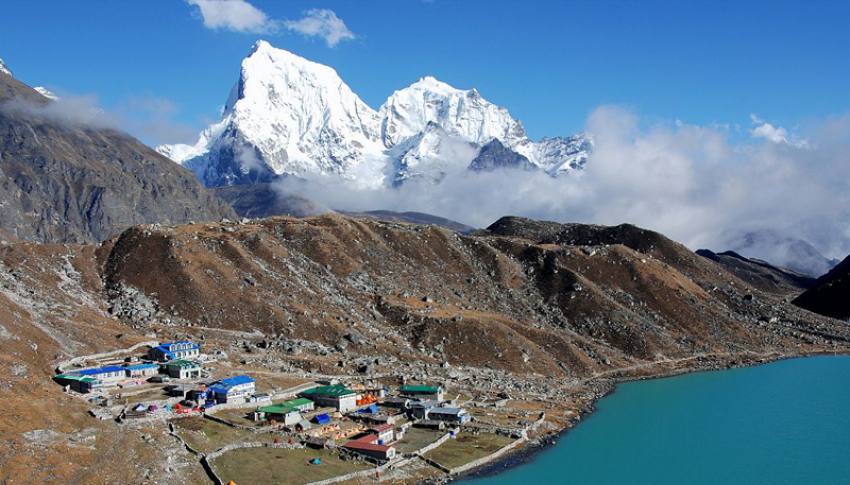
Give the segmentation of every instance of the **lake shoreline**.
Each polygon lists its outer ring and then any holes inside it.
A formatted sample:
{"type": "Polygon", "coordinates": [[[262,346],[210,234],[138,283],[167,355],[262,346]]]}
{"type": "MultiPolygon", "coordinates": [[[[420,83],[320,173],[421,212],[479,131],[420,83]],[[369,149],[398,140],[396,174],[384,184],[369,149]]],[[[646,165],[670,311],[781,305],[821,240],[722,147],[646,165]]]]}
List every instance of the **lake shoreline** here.
{"type": "Polygon", "coordinates": [[[700,372],[712,372],[759,366],[785,360],[800,359],[822,356],[850,356],[850,349],[824,350],[826,349],[793,353],[772,352],[763,354],[755,354],[751,352],[729,355],[724,359],[703,362],[699,365],[668,369],[646,375],[605,377],[601,379],[591,378],[584,382],[587,387],[593,384],[603,391],[585,406],[570,421],[570,425],[550,433],[529,440],[528,444],[506,455],[460,475],[424,481],[419,485],[433,485],[439,483],[460,482],[496,476],[505,472],[534,461],[541,453],[554,447],[574,428],[593,415],[596,410],[596,402],[615,393],[618,385],[622,383],[670,378],[700,372]]]}

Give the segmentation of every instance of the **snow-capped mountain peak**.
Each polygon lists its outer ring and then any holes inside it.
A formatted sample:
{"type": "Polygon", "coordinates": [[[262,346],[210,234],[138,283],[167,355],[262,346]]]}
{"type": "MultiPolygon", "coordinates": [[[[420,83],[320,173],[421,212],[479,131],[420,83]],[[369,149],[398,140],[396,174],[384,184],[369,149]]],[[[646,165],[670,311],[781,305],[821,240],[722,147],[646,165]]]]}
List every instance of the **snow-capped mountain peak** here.
{"type": "Polygon", "coordinates": [[[222,121],[207,129],[194,146],[177,145],[160,147],[158,151],[190,167],[209,185],[238,183],[242,177],[252,172],[260,176],[269,176],[285,174],[346,173],[367,157],[380,155],[383,148],[378,138],[379,122],[376,112],[367,105],[343,82],[334,69],[305,59],[285,50],[272,47],[268,42],[258,41],[241,65],[240,76],[226,103],[222,121]]]}
{"type": "Polygon", "coordinates": [[[467,169],[483,147],[498,139],[501,148],[494,146],[487,153],[487,166],[506,168],[519,164],[527,169],[529,164],[554,176],[582,168],[592,144],[588,137],[548,138],[535,142],[529,139],[520,121],[514,119],[506,109],[488,101],[475,89],[458,89],[431,76],[423,77],[407,87],[394,92],[377,111],[365,104],[332,68],[313,62],[259,40],[242,62],[239,77],[228,97],[220,121],[206,128],[194,145],[170,145],[158,147],[158,151],[193,170],[206,185],[218,186],[271,180],[281,175],[311,176],[338,175],[364,186],[395,184],[414,178],[441,179],[449,173],[467,169]],[[503,164],[489,159],[504,155],[503,164]]]}
{"type": "Polygon", "coordinates": [[[0,59],[0,73],[3,73],[12,76],[12,72],[10,70],[6,65],[2,59],[0,59]]]}
{"type": "Polygon", "coordinates": [[[393,93],[379,110],[382,140],[387,147],[391,147],[403,140],[423,130],[430,121],[440,126],[449,134],[480,145],[484,144],[493,138],[498,138],[508,144],[525,137],[525,132],[521,124],[510,116],[507,110],[485,100],[475,89],[463,90],[455,88],[431,76],[426,76],[407,87],[393,93]]]}

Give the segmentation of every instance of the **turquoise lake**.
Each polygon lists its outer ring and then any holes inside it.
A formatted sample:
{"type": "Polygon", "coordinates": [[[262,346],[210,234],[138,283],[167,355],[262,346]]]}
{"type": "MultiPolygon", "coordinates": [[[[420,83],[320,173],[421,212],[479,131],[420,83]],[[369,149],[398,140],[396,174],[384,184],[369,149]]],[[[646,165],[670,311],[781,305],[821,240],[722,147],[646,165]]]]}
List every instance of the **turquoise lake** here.
{"type": "Polygon", "coordinates": [[[597,411],[559,440],[558,444],[533,455],[525,462],[494,475],[465,480],[471,485],[616,484],[772,484],[850,484],[850,357],[831,356],[785,360],[761,366],[713,372],[704,372],[662,379],[626,383],[618,386],[616,391],[598,402],[597,411]]]}

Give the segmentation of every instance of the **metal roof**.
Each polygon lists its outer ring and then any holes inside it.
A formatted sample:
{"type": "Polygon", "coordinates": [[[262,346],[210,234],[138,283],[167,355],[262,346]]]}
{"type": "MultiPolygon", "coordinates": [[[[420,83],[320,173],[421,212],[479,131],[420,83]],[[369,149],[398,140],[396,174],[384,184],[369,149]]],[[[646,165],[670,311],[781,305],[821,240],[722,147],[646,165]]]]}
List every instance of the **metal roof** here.
{"type": "Polygon", "coordinates": [[[268,406],[260,407],[256,411],[271,414],[288,414],[294,412],[299,412],[293,407],[282,403],[268,406]]]}
{"type": "Polygon", "coordinates": [[[436,414],[455,415],[459,415],[466,412],[463,408],[443,408],[437,407],[429,410],[429,414],[436,414]]]}
{"type": "Polygon", "coordinates": [[[159,368],[159,365],[155,363],[143,363],[139,364],[129,365],[124,368],[127,370],[138,370],[152,368],[159,368]]]}
{"type": "Polygon", "coordinates": [[[404,385],[399,388],[400,392],[406,393],[410,393],[421,394],[419,393],[435,394],[441,391],[441,388],[438,386],[416,385],[404,385]]]}
{"type": "Polygon", "coordinates": [[[85,382],[95,382],[98,380],[91,377],[76,375],[61,374],[54,376],[54,380],[65,380],[85,382]]]}
{"type": "Polygon", "coordinates": [[[364,442],[354,440],[356,441],[349,441],[342,446],[354,450],[373,451],[385,453],[389,451],[393,447],[364,442]]]}
{"type": "Polygon", "coordinates": [[[254,379],[246,375],[238,375],[222,379],[211,386],[226,388],[230,388],[239,385],[254,383],[255,381],[254,379]]]}
{"type": "Polygon", "coordinates": [[[355,392],[340,384],[335,385],[319,386],[301,392],[298,396],[307,396],[339,398],[356,394],[355,392]]]}
{"type": "Polygon", "coordinates": [[[176,366],[181,368],[190,367],[200,367],[199,363],[193,361],[182,359],[171,361],[165,364],[168,367],[176,366]]]}
{"type": "Polygon", "coordinates": [[[79,373],[77,374],[85,376],[96,375],[106,373],[119,372],[123,372],[125,368],[115,365],[111,366],[106,366],[98,368],[86,369],[77,372],[79,373]]]}

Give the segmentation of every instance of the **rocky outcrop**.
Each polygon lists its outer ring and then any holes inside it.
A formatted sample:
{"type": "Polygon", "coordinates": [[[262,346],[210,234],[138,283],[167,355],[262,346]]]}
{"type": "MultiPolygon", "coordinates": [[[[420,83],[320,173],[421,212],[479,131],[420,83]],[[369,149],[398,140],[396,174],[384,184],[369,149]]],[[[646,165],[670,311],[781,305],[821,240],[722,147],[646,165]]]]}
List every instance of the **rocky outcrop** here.
{"type": "Polygon", "coordinates": [[[795,299],[793,303],[801,307],[820,314],[845,320],[850,319],[850,280],[850,256],[840,263],[828,273],[817,280],[812,288],[808,290],[795,299]]]}
{"type": "Polygon", "coordinates": [[[498,139],[495,138],[481,148],[478,154],[469,165],[469,169],[475,171],[492,171],[498,169],[518,169],[530,171],[538,168],[528,160],[528,158],[504,146],[498,139]]]}

